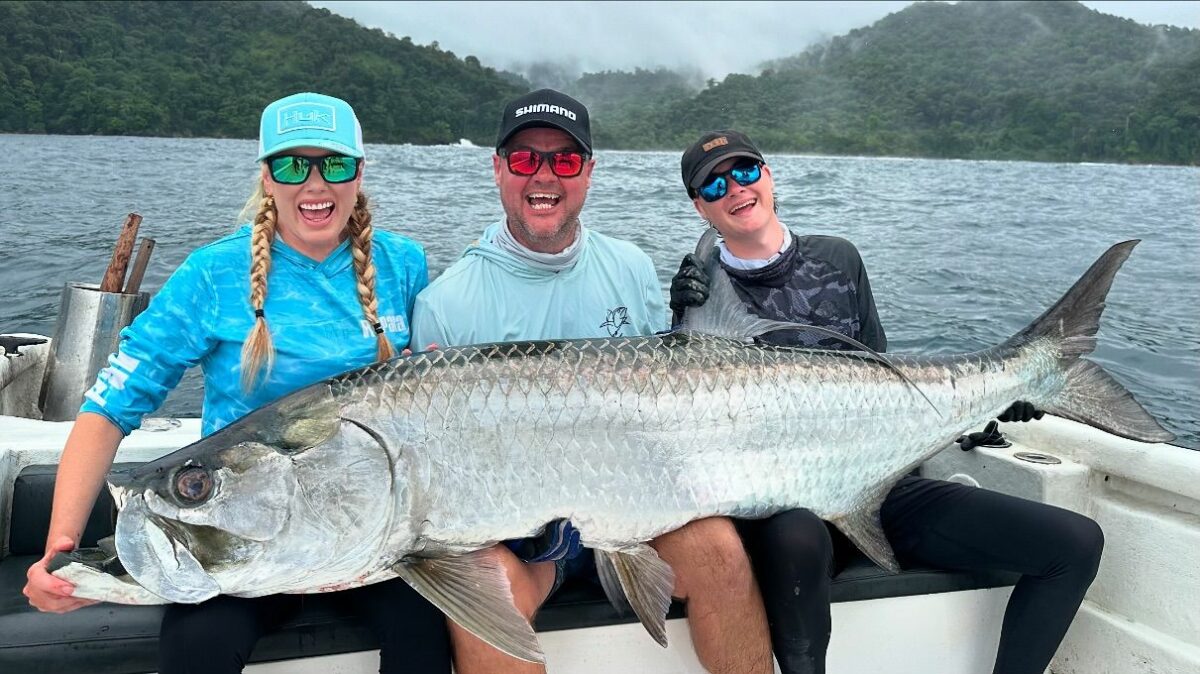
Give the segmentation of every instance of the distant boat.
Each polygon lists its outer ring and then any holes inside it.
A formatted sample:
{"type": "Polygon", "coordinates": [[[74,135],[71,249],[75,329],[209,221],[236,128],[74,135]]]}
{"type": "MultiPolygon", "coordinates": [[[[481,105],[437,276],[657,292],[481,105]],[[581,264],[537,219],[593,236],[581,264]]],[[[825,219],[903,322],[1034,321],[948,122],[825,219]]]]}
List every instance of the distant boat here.
{"type": "Polygon", "coordinates": [[[479,147],[473,143],[468,139],[464,138],[460,138],[457,145],[461,147],[473,147],[479,147]]]}

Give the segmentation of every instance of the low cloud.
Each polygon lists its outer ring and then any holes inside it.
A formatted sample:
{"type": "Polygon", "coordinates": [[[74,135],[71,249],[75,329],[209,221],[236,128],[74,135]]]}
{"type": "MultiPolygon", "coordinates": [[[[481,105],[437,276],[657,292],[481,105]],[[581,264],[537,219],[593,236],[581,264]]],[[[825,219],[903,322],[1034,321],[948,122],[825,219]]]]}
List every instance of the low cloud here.
{"type": "MultiPolygon", "coordinates": [[[[566,73],[665,67],[721,78],[732,72],[754,74],[761,63],[797,54],[810,45],[872,23],[911,4],[907,1],[837,2],[381,2],[346,1],[310,3],[421,44],[436,43],[460,57],[474,55],[487,65],[524,74],[532,64],[558,63],[566,73]]],[[[1089,7],[1144,23],[1200,27],[1200,2],[1084,2],[1089,7]]]]}

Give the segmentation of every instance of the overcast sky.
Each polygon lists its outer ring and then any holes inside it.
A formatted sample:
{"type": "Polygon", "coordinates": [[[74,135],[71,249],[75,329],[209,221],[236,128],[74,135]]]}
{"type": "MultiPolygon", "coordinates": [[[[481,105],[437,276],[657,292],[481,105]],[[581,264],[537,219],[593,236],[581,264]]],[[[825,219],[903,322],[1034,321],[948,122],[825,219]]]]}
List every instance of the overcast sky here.
{"type": "MultiPolygon", "coordinates": [[[[322,7],[421,44],[437,41],[440,47],[462,57],[472,54],[489,66],[523,72],[523,64],[541,61],[557,62],[583,72],[660,66],[699,71],[705,76],[720,78],[730,72],[750,73],[763,61],[796,54],[808,45],[871,23],[912,3],[904,1],[844,2],[441,2],[312,1],[312,5],[322,7]]],[[[1083,2],[1089,7],[1147,24],[1167,24],[1200,29],[1200,1],[1176,2],[1116,2],[1083,2]]]]}

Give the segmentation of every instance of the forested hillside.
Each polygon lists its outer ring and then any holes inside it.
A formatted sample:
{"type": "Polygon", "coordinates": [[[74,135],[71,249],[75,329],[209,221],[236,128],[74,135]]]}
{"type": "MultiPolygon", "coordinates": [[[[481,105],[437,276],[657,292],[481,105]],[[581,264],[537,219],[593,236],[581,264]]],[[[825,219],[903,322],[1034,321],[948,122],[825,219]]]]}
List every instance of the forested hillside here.
{"type": "MultiPolygon", "coordinates": [[[[1076,2],[920,3],[794,56],[770,63],[757,75],[736,74],[704,84],[665,69],[588,73],[563,88],[591,105],[597,147],[679,150],[704,130],[733,126],[749,131],[768,151],[941,157],[1200,164],[1200,30],[1147,26],[1094,11],[1076,2]]],[[[298,90],[313,89],[344,97],[359,110],[369,142],[445,143],[464,137],[485,145],[493,138],[502,101],[532,86],[525,80],[431,46],[420,46],[300,2],[35,2],[0,2],[0,132],[123,134],[254,137],[258,113],[267,101],[298,90]]],[[[753,48],[753,35],[731,36],[753,48]]]]}
{"type": "Polygon", "coordinates": [[[957,4],[920,3],[791,58],[772,63],[758,76],[734,74],[688,98],[669,90],[659,100],[668,104],[657,126],[638,120],[598,120],[611,144],[631,148],[681,148],[702,130],[730,126],[742,128],[772,150],[850,154],[1083,161],[1125,161],[1200,164],[1200,31],[1161,26],[1153,28],[1091,10],[1076,2],[961,2],[957,4]]]}
{"type": "Polygon", "coordinates": [[[255,138],[260,110],[271,100],[300,90],[315,90],[350,100],[360,117],[367,142],[447,143],[465,137],[484,144],[493,139],[503,101],[523,90],[469,56],[462,60],[453,54],[362,27],[351,20],[301,2],[7,2],[0,2],[0,132],[228,137],[255,138]]]}

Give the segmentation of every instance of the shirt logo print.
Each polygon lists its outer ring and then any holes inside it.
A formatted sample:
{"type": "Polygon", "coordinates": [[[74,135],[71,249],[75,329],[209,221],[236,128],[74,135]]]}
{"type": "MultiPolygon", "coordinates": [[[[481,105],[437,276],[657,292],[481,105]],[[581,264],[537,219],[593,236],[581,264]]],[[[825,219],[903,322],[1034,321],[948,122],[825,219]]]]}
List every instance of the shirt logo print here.
{"type": "Polygon", "coordinates": [[[139,361],[119,351],[110,361],[110,365],[99,372],[95,383],[85,394],[86,398],[102,407],[106,407],[106,396],[110,390],[120,391],[124,389],[129,377],[140,365],[139,361]]]}
{"type": "Polygon", "coordinates": [[[608,310],[606,321],[599,326],[607,329],[610,337],[616,337],[621,336],[621,329],[625,326],[630,324],[628,317],[628,310],[624,305],[608,310]]]}
{"type": "Polygon", "coordinates": [[[277,123],[277,134],[283,134],[303,129],[314,129],[332,132],[336,131],[335,111],[333,107],[325,104],[305,102],[282,107],[278,112],[277,123]]]}

